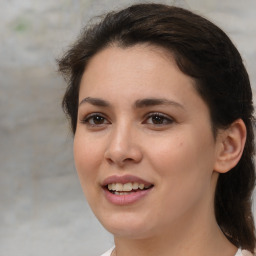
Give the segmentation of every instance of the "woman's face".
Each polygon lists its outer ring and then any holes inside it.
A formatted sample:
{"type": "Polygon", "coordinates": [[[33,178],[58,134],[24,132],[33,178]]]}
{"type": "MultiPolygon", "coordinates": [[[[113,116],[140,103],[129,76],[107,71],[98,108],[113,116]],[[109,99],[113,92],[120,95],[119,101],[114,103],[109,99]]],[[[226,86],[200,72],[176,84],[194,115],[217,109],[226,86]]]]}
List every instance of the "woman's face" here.
{"type": "Polygon", "coordinates": [[[141,238],[159,234],[165,230],[172,228],[179,223],[187,223],[192,220],[201,219],[213,212],[213,202],[215,185],[217,180],[213,171],[216,159],[217,145],[213,137],[208,107],[195,90],[192,79],[181,72],[170,55],[160,48],[143,45],[139,45],[128,48],[110,47],[103,50],[92,58],[83,75],[79,95],[78,121],[74,141],[74,154],[76,167],[84,193],[93,211],[104,227],[117,236],[134,237],[141,238]]]}

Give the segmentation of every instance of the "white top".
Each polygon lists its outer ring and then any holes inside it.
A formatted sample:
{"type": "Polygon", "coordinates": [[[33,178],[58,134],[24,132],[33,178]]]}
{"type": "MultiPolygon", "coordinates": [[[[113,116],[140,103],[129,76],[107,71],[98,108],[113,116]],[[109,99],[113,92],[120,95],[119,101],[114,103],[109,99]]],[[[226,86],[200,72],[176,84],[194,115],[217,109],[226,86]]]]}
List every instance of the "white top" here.
{"type": "Polygon", "coordinates": [[[114,249],[114,247],[112,247],[112,248],[108,250],[108,251],[101,255],[102,256],[111,256],[111,254],[114,249]]]}
{"type": "Polygon", "coordinates": [[[239,249],[235,255],[236,256],[253,256],[253,254],[252,254],[248,251],[247,250],[243,250],[239,249]]]}
{"type": "MultiPolygon", "coordinates": [[[[234,256],[253,256],[251,253],[245,250],[242,250],[240,248],[234,256]]],[[[111,256],[112,250],[113,252],[114,247],[112,248],[100,256],[111,256]]]]}

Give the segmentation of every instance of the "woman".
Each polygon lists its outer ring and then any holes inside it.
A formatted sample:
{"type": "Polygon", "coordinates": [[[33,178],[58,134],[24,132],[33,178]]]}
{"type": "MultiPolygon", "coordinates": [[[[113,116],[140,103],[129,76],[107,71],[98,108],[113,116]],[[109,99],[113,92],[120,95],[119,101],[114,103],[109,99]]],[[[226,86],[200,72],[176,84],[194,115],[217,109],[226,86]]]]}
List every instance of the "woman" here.
{"type": "Polygon", "coordinates": [[[201,255],[215,256],[252,255],[255,247],[255,232],[251,206],[251,198],[255,183],[255,175],[253,161],[253,112],[252,95],[249,79],[239,53],[225,33],[209,21],[184,9],[156,4],[142,4],[132,6],[121,11],[110,13],[97,24],[85,29],[77,41],[59,62],[59,69],[69,83],[63,101],[64,109],[70,119],[74,136],[74,158],[80,181],[86,197],[95,215],[106,229],[114,235],[115,247],[103,255],[121,256],[140,255],[184,255],[188,256],[201,255]]]}

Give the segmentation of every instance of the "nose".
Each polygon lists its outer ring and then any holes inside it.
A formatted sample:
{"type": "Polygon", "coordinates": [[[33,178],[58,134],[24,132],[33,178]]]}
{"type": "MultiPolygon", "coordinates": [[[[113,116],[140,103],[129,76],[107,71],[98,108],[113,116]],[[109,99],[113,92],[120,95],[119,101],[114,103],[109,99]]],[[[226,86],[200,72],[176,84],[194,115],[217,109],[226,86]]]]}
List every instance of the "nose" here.
{"type": "Polygon", "coordinates": [[[105,158],[110,164],[114,164],[120,167],[124,167],[126,164],[131,163],[139,163],[142,159],[143,154],[139,145],[138,135],[131,126],[125,125],[115,127],[111,132],[111,134],[109,137],[109,142],[106,149],[105,154],[105,158]]]}

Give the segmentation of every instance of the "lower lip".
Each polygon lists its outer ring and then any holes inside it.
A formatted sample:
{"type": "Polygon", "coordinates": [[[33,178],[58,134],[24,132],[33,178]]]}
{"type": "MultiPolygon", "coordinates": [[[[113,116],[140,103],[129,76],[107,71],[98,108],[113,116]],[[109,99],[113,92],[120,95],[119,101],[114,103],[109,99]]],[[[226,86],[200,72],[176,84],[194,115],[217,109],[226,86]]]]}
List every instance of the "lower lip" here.
{"type": "Polygon", "coordinates": [[[123,205],[128,205],[137,202],[146,196],[151,192],[152,188],[150,188],[146,190],[141,190],[134,192],[132,192],[126,195],[117,195],[110,192],[109,191],[108,189],[104,189],[104,193],[108,201],[113,204],[122,206],[123,205]]]}

